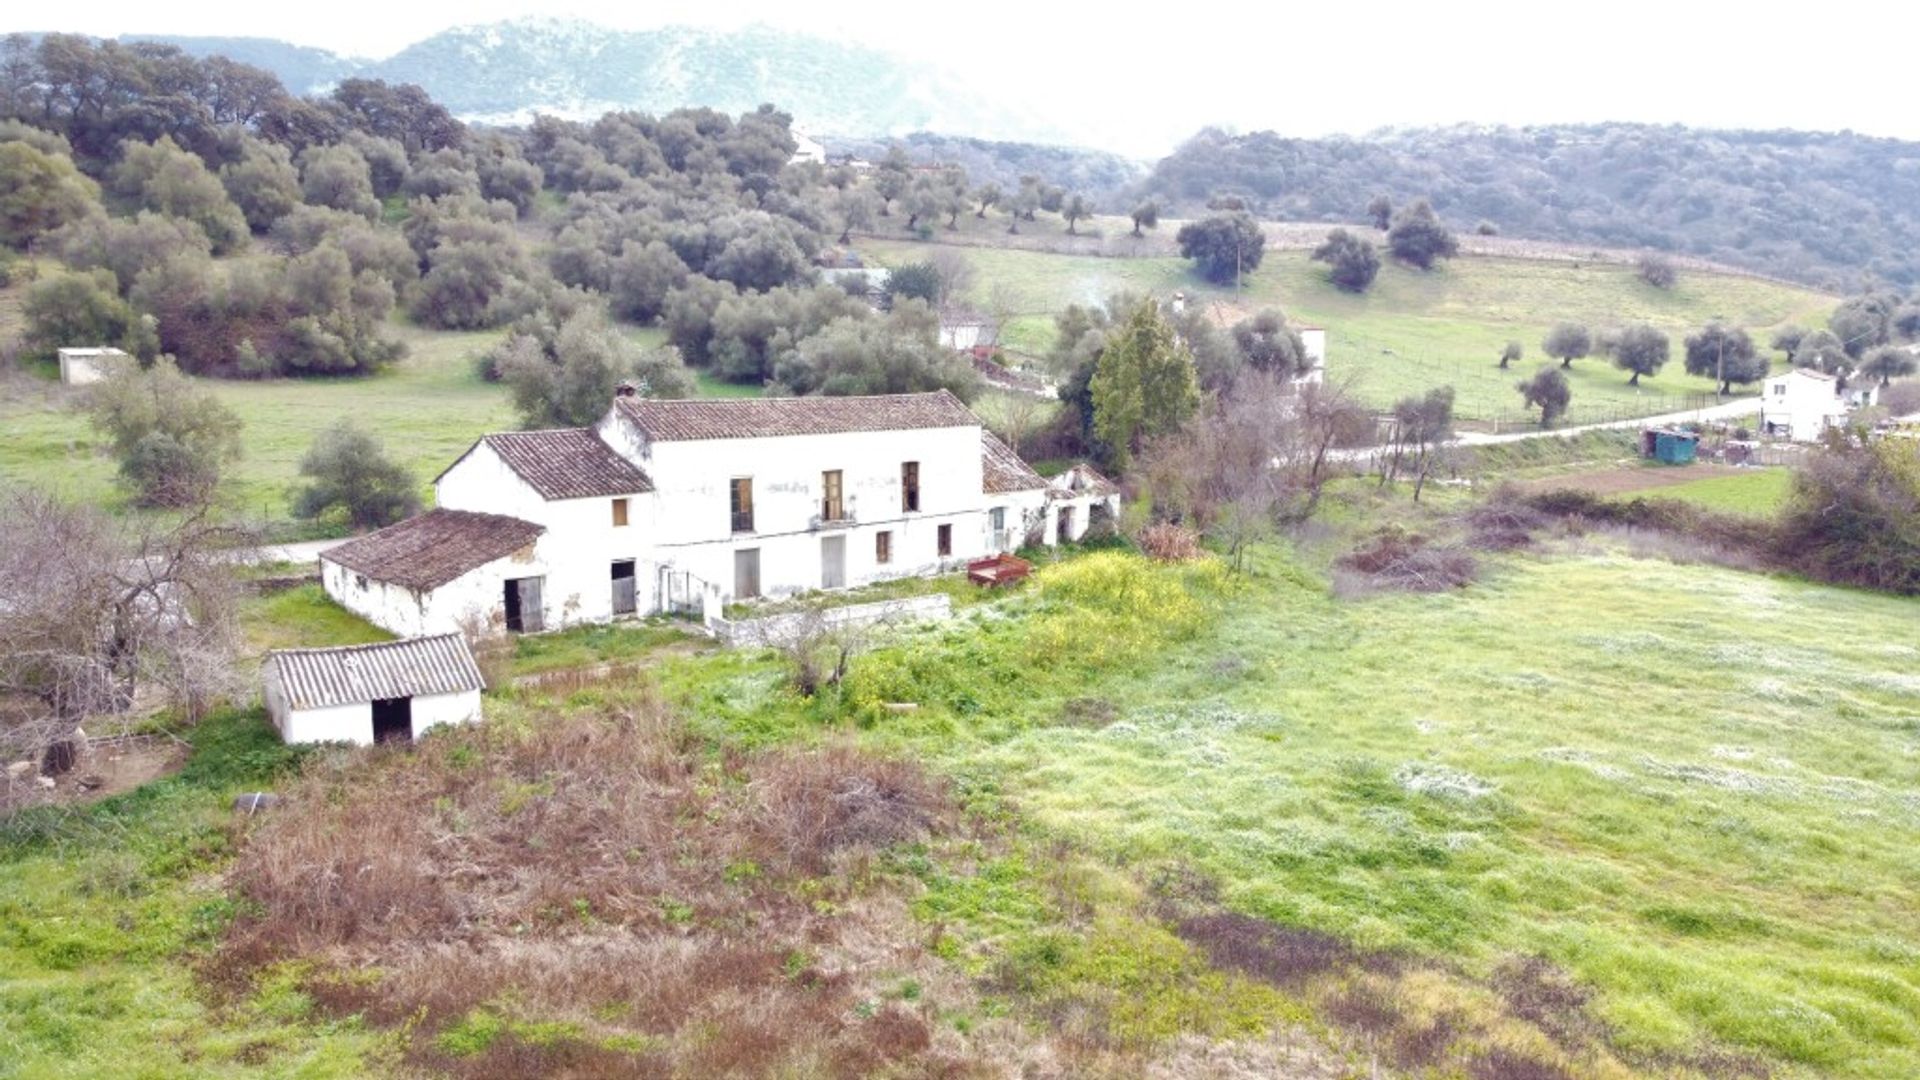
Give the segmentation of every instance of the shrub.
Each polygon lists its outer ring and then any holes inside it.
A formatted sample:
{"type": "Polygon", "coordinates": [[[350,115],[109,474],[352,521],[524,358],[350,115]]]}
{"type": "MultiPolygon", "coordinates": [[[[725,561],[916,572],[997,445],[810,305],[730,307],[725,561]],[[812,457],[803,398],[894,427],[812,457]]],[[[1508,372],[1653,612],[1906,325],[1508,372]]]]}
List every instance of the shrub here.
{"type": "Polygon", "coordinates": [[[1141,549],[1148,557],[1165,562],[1188,561],[1201,555],[1200,538],[1196,531],[1171,522],[1159,522],[1149,525],[1142,529],[1137,541],[1141,549]]]}
{"type": "Polygon", "coordinates": [[[1672,289],[1677,282],[1677,269],[1672,260],[1661,254],[1649,252],[1641,255],[1636,262],[1636,274],[1646,283],[1660,289],[1672,289]]]}
{"type": "Polygon", "coordinates": [[[301,475],[312,480],[297,496],[293,513],[300,518],[315,518],[338,508],[353,527],[360,528],[385,526],[416,513],[421,505],[416,484],[410,472],[387,456],[381,443],[345,417],[318,436],[299,466],[301,475]]]}
{"type": "Polygon", "coordinates": [[[1472,555],[1461,548],[1434,544],[1430,539],[1420,534],[1408,532],[1396,526],[1380,530],[1369,540],[1337,560],[1336,585],[1338,590],[1347,593],[1386,589],[1414,592],[1434,592],[1463,587],[1473,582],[1478,574],[1478,564],[1472,555]]]}
{"type": "Polygon", "coordinates": [[[1792,496],[1782,518],[1777,541],[1778,557],[1785,563],[1822,580],[1871,587],[1904,594],[1920,594],[1920,454],[1908,440],[1894,439],[1866,442],[1862,437],[1837,436],[1796,475],[1792,496]]]}
{"type": "Polygon", "coordinates": [[[241,421],[213,394],[192,384],[167,357],[161,357],[149,371],[128,366],[89,388],[88,406],[92,425],[111,439],[122,477],[135,488],[142,505],[183,507],[206,498],[212,491],[223,467],[239,457],[241,421]]]}

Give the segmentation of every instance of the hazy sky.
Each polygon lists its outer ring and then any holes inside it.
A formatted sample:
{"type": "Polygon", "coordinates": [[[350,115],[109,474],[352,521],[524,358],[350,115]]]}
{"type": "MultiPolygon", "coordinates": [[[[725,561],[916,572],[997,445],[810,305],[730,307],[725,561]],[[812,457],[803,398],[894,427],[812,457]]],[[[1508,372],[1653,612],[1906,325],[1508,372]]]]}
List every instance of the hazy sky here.
{"type": "Polygon", "coordinates": [[[754,22],[858,41],[956,69],[1111,149],[1142,155],[1158,153],[1205,123],[1307,136],[1393,125],[1626,120],[1732,127],[1842,129],[1920,140],[1911,50],[1920,24],[1920,7],[1907,0],[1829,0],[1818,5],[1635,0],[1583,5],[1531,2],[1326,2],[1311,4],[1188,4],[1118,5],[981,2],[920,5],[856,0],[820,5],[764,0],[669,0],[645,6],[565,0],[546,6],[515,0],[154,5],[120,0],[72,0],[55,6],[10,5],[3,29],[265,36],[374,58],[450,26],[534,15],[580,18],[622,28],[685,24],[728,27],[754,22]]]}

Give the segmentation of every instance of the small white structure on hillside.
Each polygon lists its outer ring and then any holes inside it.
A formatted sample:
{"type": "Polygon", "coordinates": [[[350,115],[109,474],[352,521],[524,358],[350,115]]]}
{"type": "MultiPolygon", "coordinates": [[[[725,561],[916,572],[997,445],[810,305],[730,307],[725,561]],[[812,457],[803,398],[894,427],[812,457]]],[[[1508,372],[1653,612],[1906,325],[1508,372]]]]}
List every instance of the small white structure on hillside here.
{"type": "Polygon", "coordinates": [[[61,383],[68,385],[86,385],[104,380],[116,366],[131,359],[128,354],[117,348],[59,348],[58,354],[61,383]]]}
{"type": "Polygon", "coordinates": [[[947,392],[860,397],[652,400],[624,390],[595,428],[486,435],[435,480],[437,509],[330,549],[320,557],[323,586],[344,606],[391,632],[414,635],[457,630],[531,632],[668,611],[714,619],[728,601],[840,588],[958,568],[973,559],[1035,543],[1079,539],[1097,513],[1117,513],[1118,491],[1087,469],[1050,485],[989,433],[962,401],[947,392]]]}
{"type": "Polygon", "coordinates": [[[960,310],[951,310],[941,314],[938,329],[938,340],[941,347],[963,352],[990,349],[996,345],[998,340],[998,326],[992,319],[975,312],[960,310]]]}
{"type": "Polygon", "coordinates": [[[791,134],[795,141],[796,148],[790,159],[791,164],[812,163],[825,165],[827,161],[827,152],[822,144],[797,130],[791,130],[791,134]]]}
{"type": "Polygon", "coordinates": [[[1319,384],[1325,381],[1327,332],[1324,328],[1313,326],[1302,326],[1298,329],[1309,364],[1308,371],[1294,379],[1295,384],[1319,384]]]}
{"type": "Polygon", "coordinates": [[[1837,376],[1801,367],[1783,375],[1769,376],[1763,390],[1759,428],[1762,433],[1801,442],[1817,441],[1827,429],[1844,426],[1852,406],[1841,394],[1837,376]]]}
{"type": "Polygon", "coordinates": [[[263,670],[265,706],[285,743],[343,742],[360,745],[412,741],[434,726],[480,720],[484,680],[464,640],[458,633],[389,642],[332,648],[283,650],[270,653],[263,670]]]}

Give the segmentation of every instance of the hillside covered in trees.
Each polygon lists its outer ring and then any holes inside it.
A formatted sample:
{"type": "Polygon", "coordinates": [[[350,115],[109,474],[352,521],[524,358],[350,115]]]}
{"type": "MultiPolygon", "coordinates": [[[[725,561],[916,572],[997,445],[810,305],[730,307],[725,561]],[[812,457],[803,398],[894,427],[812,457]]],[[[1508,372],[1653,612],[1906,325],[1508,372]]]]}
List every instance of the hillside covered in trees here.
{"type": "Polygon", "coordinates": [[[1844,133],[1706,131],[1676,126],[1603,124],[1517,128],[1468,126],[1384,132],[1361,138],[1293,139],[1269,131],[1239,135],[1205,129],[1156,165],[1142,189],[1187,211],[1219,195],[1238,195],[1262,215],[1295,220],[1364,220],[1369,200],[1384,193],[1398,205],[1423,196],[1459,228],[1485,220],[1506,234],[1532,239],[1677,252],[1830,288],[1856,289],[1864,273],[1901,286],[1920,281],[1920,144],[1844,133]]]}

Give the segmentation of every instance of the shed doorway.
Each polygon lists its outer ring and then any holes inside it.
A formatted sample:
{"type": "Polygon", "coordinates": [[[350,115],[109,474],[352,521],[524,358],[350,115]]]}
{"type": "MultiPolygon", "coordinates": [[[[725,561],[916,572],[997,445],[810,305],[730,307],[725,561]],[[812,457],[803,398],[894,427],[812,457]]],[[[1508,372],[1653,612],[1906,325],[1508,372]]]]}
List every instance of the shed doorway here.
{"type": "Polygon", "coordinates": [[[392,742],[405,743],[412,741],[411,697],[374,700],[371,705],[374,743],[379,744],[392,742]]]}
{"type": "Polygon", "coordinates": [[[619,560],[611,563],[612,613],[616,616],[635,614],[637,608],[635,560],[619,560]]]}

